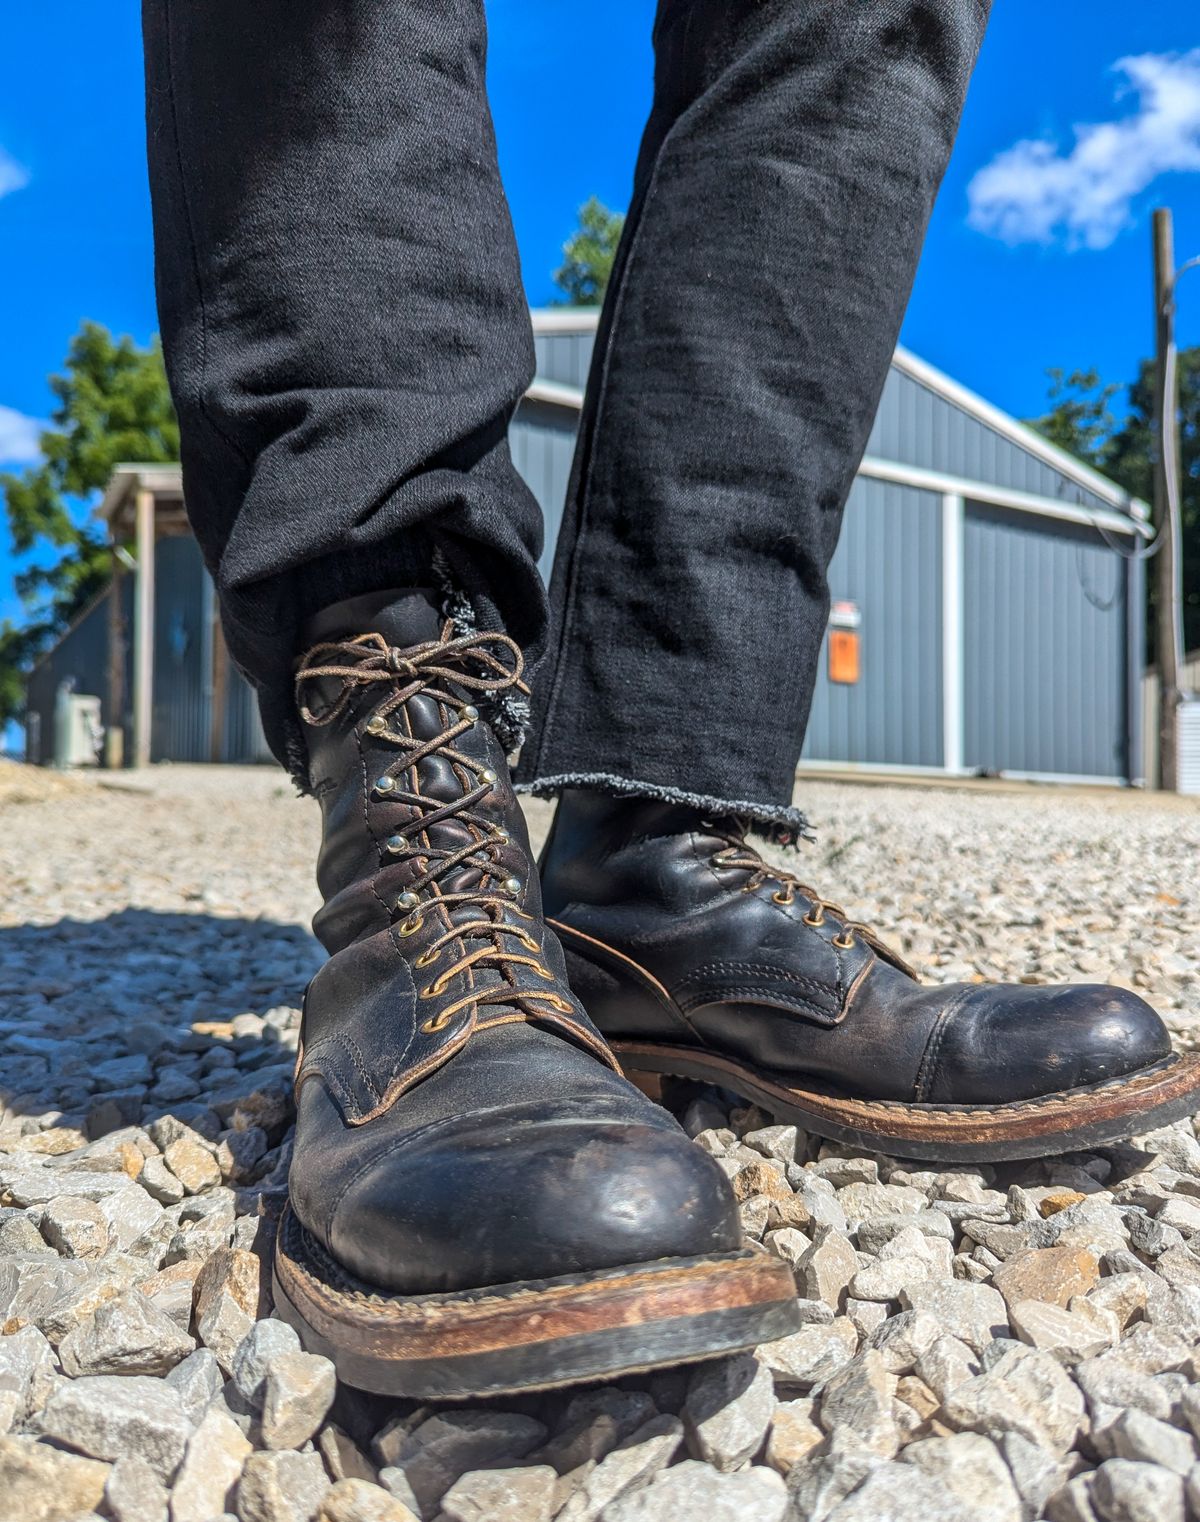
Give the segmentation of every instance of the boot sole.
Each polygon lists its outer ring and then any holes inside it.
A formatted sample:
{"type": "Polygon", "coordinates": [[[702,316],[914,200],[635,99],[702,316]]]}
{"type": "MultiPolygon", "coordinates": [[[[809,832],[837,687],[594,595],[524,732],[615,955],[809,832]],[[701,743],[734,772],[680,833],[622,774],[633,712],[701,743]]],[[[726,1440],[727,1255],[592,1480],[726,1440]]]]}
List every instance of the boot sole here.
{"type": "Polygon", "coordinates": [[[288,1207],[281,1220],[273,1269],[275,1314],[295,1327],[306,1349],[331,1358],[343,1382],[379,1394],[419,1399],[448,1400],[550,1388],[724,1355],[789,1335],[799,1326],[794,1277],[787,1264],[764,1253],[746,1250],[703,1257],[676,1258],[589,1273],[441,1294],[407,1296],[383,1291],[351,1276],[316,1243],[288,1207]]]}
{"type": "Polygon", "coordinates": [[[614,1040],[610,1043],[628,1077],[652,1097],[661,1100],[661,1076],[672,1075],[732,1089],[781,1119],[823,1137],[855,1147],[916,1160],[959,1162],[1018,1160],[1098,1147],[1177,1121],[1200,1110],[1200,1055],[1175,1056],[1117,1079],[1021,1101],[996,1105],[913,1104],[855,1099],[797,1082],[795,1078],[761,1071],[721,1055],[649,1043],[614,1040]]]}

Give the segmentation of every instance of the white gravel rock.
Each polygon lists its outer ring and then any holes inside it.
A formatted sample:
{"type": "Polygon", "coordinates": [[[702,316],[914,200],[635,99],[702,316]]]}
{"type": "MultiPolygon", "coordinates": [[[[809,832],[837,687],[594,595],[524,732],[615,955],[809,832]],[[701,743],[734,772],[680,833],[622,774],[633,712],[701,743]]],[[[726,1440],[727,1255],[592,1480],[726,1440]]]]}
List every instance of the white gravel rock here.
{"type": "Polygon", "coordinates": [[[424,1517],[432,1517],[443,1495],[462,1474],[484,1468],[507,1468],[533,1450],[547,1434],[544,1425],[532,1418],[502,1411],[450,1411],[430,1416],[414,1428],[399,1447],[392,1462],[380,1473],[381,1482],[424,1517]]]}
{"type": "Polygon", "coordinates": [[[442,1497],[441,1514],[449,1522],[549,1522],[553,1512],[558,1477],[554,1469],[546,1465],[532,1465],[524,1468],[477,1471],[461,1476],[442,1497]]]}
{"type": "MultiPolygon", "coordinates": [[[[185,1435],[205,1421],[262,1448],[267,1371],[249,1378],[256,1404],[225,1378],[246,1335],[270,1313],[265,1265],[290,1163],[290,1066],[296,1051],[301,988],[321,957],[308,932],[317,811],[266,770],[180,767],[147,772],[130,795],[36,772],[46,801],[6,808],[0,851],[0,1085],[0,1420],[28,1447],[42,1408],[96,1379],[156,1389],[158,1412],[176,1405],[185,1435]],[[202,1345],[163,1376],[59,1373],[92,1367],[78,1349],[137,1296],[202,1345]],[[269,837],[276,844],[266,859],[251,844],[269,837]]],[[[1174,1477],[1200,1513],[1200,1463],[1181,1476],[1200,1418],[1200,1141],[1185,1121],[1130,1146],[995,1169],[912,1164],[829,1144],[711,1091],[688,1102],[686,1128],[739,1179],[743,1213],[770,1250],[800,1270],[802,1331],[758,1352],[783,1401],[750,1459],[792,1477],[797,1517],[822,1522],[840,1506],[953,1517],[953,1485],[923,1491],[931,1476],[862,1447],[858,1402],[838,1414],[839,1391],[859,1389],[868,1352],[896,1387],[886,1414],[878,1385],[866,1381],[872,1417],[895,1422],[898,1459],[939,1449],[1003,1454],[1028,1522],[1110,1522],[1101,1509],[1138,1499],[1080,1464],[1150,1466],[1169,1508],[1174,1477]],[[939,1402],[976,1424],[953,1433],[939,1402]],[[826,1395],[832,1432],[818,1426],[826,1395]]],[[[1059,793],[961,794],[949,813],[936,795],[805,781],[806,801],[823,822],[811,876],[838,887],[934,979],[1103,977],[1115,966],[1166,1012],[1185,1046],[1198,1046],[1200,817],[1167,799],[1112,795],[1100,845],[1094,803],[1059,793]],[[1173,899],[1155,898],[1168,871],[1173,899]],[[1027,848],[1012,857],[1014,828],[1027,848]]],[[[683,1485],[689,1522],[750,1471],[721,1472],[703,1457],[681,1463],[679,1427],[689,1376],[674,1373],[573,1395],[490,1402],[483,1417],[537,1421],[552,1431],[516,1458],[494,1451],[467,1468],[466,1500],[506,1470],[557,1469],[552,1505],[598,1520],[606,1506],[675,1505],[666,1483],[683,1485]]],[[[413,1522],[406,1471],[385,1464],[389,1493],[367,1457],[379,1408],[346,1390],[334,1424],[322,1391],[288,1438],[318,1452],[259,1451],[245,1498],[222,1501],[280,1522],[323,1507],[326,1522],[413,1522]],[[328,1490],[322,1456],[343,1490],[328,1490]]],[[[115,1522],[165,1522],[166,1490],[151,1472],[143,1515],[128,1478],[140,1461],[122,1456],[97,1509],[115,1522]]],[[[391,1459],[435,1413],[402,1409],[386,1445],[391,1459]]]]}
{"type": "Polygon", "coordinates": [[[896,1376],[888,1371],[879,1352],[867,1348],[825,1382],[820,1398],[819,1415],[820,1426],[829,1434],[846,1429],[865,1447],[885,1458],[890,1458],[899,1448],[900,1432],[892,1410],[897,1383],[896,1376]]]}
{"type": "Polygon", "coordinates": [[[682,1518],[703,1518],[705,1522],[783,1522],[787,1507],[787,1491],[783,1480],[773,1470],[758,1465],[733,1474],[716,1473],[706,1465],[687,1461],[661,1472],[648,1487],[623,1496],[603,1511],[603,1522],[676,1522],[682,1518]]]}
{"type": "Polygon", "coordinates": [[[333,1363],[325,1357],[298,1351],[284,1353],[273,1360],[267,1372],[261,1415],[261,1433],[265,1446],[272,1449],[298,1448],[314,1436],[332,1405],[336,1392],[337,1381],[333,1363]]]}
{"type": "Polygon", "coordinates": [[[1195,1445],[1189,1435],[1136,1409],[1124,1410],[1106,1430],[1107,1450],[1113,1457],[1150,1463],[1185,1476],[1198,1460],[1195,1445]]]}
{"type": "Polygon", "coordinates": [[[690,1451],[722,1472],[733,1471],[754,1456],[762,1447],[776,1404],[772,1371],[748,1353],[733,1358],[698,1366],[690,1382],[682,1414],[690,1451]]]}
{"type": "Polygon", "coordinates": [[[1011,1431],[1058,1455],[1066,1454],[1077,1436],[1084,1418],[1084,1401],[1081,1392],[1052,1354],[1018,1347],[1004,1354],[989,1371],[952,1389],[943,1400],[942,1417],[953,1428],[981,1433],[997,1441],[1011,1431]]]}
{"type": "Polygon", "coordinates": [[[1184,1481],[1179,1475],[1150,1463],[1141,1463],[1119,1458],[1105,1461],[1097,1471],[1091,1493],[1092,1502],[1102,1522],[1185,1522],[1184,1481]]]}
{"type": "Polygon", "coordinates": [[[931,1479],[937,1481],[974,1513],[975,1522],[1023,1522],[1022,1501],[1014,1484],[1011,1472],[996,1444],[984,1436],[970,1433],[961,1433],[947,1438],[931,1438],[909,1444],[902,1455],[903,1461],[914,1466],[931,1479]]]}
{"type": "Polygon", "coordinates": [[[104,1494],[105,1509],[115,1522],[167,1522],[169,1505],[168,1491],[152,1467],[142,1459],[135,1457],[122,1457],[117,1460],[108,1476],[104,1494]]]}
{"type": "Polygon", "coordinates": [[[827,1514],[827,1522],[973,1522],[976,1515],[975,1507],[967,1506],[942,1483],[909,1466],[888,1463],[872,1471],[859,1488],[827,1514]]]}
{"type": "Polygon", "coordinates": [[[595,1522],[612,1502],[649,1481],[658,1472],[669,1464],[684,1442],[683,1424],[675,1417],[664,1415],[655,1418],[639,1429],[584,1476],[559,1513],[556,1522],[595,1522]]]}
{"type": "Polygon", "coordinates": [[[787,1337],[759,1347],[757,1357],[770,1371],[778,1387],[787,1390],[806,1390],[825,1381],[853,1357],[858,1345],[858,1332],[846,1317],[839,1317],[828,1325],[809,1324],[787,1337]]]}
{"type": "Polygon", "coordinates": [[[272,1318],[256,1322],[236,1348],[231,1365],[231,1376],[242,1397],[256,1409],[260,1409],[265,1398],[267,1376],[274,1365],[283,1355],[300,1351],[300,1340],[293,1327],[278,1319],[272,1318]]]}
{"type": "Polygon", "coordinates": [[[958,1281],[941,1282],[927,1281],[913,1285],[904,1291],[900,1301],[906,1309],[928,1313],[949,1335],[956,1337],[978,1353],[995,1338],[1006,1334],[1008,1327],[1007,1313],[1003,1299],[996,1290],[985,1284],[971,1284],[958,1281]]]}
{"type": "Polygon", "coordinates": [[[254,1452],[246,1458],[237,1490],[237,1515],[241,1522],[314,1522],[330,1484],[318,1453],[283,1452],[254,1452]]]}
{"type": "Polygon", "coordinates": [[[109,1465],[68,1453],[27,1437],[0,1437],[0,1507],[7,1522],[67,1522],[93,1510],[102,1501],[109,1465]]]}
{"type": "Polygon", "coordinates": [[[171,1491],[171,1522],[207,1522],[215,1516],[231,1511],[243,1464],[252,1451],[252,1446],[232,1420],[217,1408],[210,1408],[189,1438],[183,1461],[171,1491]]]}
{"type": "Polygon", "coordinates": [[[88,1199],[64,1196],[49,1202],[41,1214],[40,1227],[42,1238],[62,1256],[72,1258],[100,1258],[107,1251],[110,1240],[109,1221],[98,1205],[88,1199]]]}
{"type": "Polygon", "coordinates": [[[47,1437],[91,1457],[112,1462],[124,1456],[142,1457],[164,1481],[172,1476],[182,1458],[190,1428],[177,1396],[165,1383],[145,1376],[90,1376],[62,1382],[55,1387],[37,1421],[38,1430],[47,1437]]]}
{"type": "Polygon", "coordinates": [[[63,1370],[68,1376],[118,1374],[150,1375],[166,1373],[195,1349],[195,1340],[135,1289],[102,1303],[91,1316],[72,1330],[61,1342],[58,1351],[63,1370]]]}

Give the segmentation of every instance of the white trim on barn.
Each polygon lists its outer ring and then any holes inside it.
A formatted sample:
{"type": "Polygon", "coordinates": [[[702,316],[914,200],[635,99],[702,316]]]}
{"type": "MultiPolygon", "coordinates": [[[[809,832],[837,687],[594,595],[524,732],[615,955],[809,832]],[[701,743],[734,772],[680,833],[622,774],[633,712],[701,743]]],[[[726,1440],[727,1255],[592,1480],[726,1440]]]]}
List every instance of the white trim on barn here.
{"type": "Polygon", "coordinates": [[[947,491],[942,496],[942,577],[943,767],[947,772],[958,773],[964,769],[965,741],[964,600],[963,553],[965,505],[963,494],[947,491]]]}
{"type": "Polygon", "coordinates": [[[1149,508],[1138,499],[1133,498],[1114,483],[1038,433],[900,345],[894,350],[893,363],[898,369],[1055,469],[1123,511],[1140,519],[1149,517],[1149,508]]]}

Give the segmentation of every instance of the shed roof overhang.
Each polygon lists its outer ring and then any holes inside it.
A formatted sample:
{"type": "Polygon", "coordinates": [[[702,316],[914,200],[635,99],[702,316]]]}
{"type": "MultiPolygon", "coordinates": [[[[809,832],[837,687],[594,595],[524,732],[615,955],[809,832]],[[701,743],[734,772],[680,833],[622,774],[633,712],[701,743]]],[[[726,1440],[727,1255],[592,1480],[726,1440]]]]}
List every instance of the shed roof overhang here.
{"type": "Polygon", "coordinates": [[[118,544],[134,536],[137,498],[141,492],[147,491],[154,497],[156,527],[160,533],[188,532],[188,526],[184,509],[181,466],[174,464],[119,463],[115,468],[96,511],[98,517],[108,525],[110,538],[118,544]]]}

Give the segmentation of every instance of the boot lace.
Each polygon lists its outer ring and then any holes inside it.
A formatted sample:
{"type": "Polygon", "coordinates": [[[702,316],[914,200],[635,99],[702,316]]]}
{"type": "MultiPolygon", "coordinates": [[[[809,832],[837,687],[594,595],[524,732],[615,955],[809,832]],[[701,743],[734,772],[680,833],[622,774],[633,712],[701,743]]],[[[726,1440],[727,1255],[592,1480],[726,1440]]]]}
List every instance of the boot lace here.
{"type": "Polygon", "coordinates": [[[851,919],[840,905],[825,898],[786,869],[770,865],[745,838],[746,825],[738,821],[728,828],[707,820],[707,826],[728,843],[709,858],[714,867],[747,872],[748,876],[741,889],[746,892],[754,892],[770,882],[779,885],[772,894],[772,901],[784,907],[792,905],[798,896],[808,901],[809,909],[802,917],[802,923],[818,929],[829,920],[839,925],[839,933],[832,938],[832,945],[841,950],[852,950],[857,936],[893,961],[899,960],[869,925],[851,919]]]}
{"type": "Polygon", "coordinates": [[[503,633],[477,632],[453,638],[445,637],[403,650],[390,646],[378,632],[313,647],[303,658],[296,675],[297,708],[305,722],[318,728],[338,720],[364,689],[380,693],[363,727],[366,734],[399,752],[372,784],[375,797],[407,805],[415,816],[382,843],[387,862],[416,861],[420,869],[388,911],[401,917],[397,934],[407,938],[421,929],[427,913],[437,913],[446,928],[413,962],[415,967],[430,968],[453,946],[458,954],[418,996],[423,999],[442,998],[455,978],[466,975],[469,987],[421,1025],[426,1034],[441,1031],[462,1009],[473,1008],[475,1028],[554,1013],[575,1016],[575,1007],[554,991],[515,987],[519,968],[547,982],[556,981],[538,941],[511,917],[536,926],[537,920],[517,904],[525,885],[502,865],[499,853],[512,842],[509,832],[472,812],[498,781],[496,772],[454,744],[481,719],[477,708],[461,699],[461,693],[495,694],[513,688],[527,694],[520,648],[503,633]],[[418,694],[435,699],[446,722],[438,734],[423,740],[389,720],[418,694]],[[419,763],[434,755],[451,763],[463,792],[446,803],[420,791],[419,763]],[[460,845],[439,845],[429,831],[453,818],[468,826],[472,839],[460,845]],[[337,680],[341,684],[331,701],[316,709],[307,701],[314,682],[337,680]],[[476,872],[479,887],[449,892],[442,884],[463,868],[476,872]],[[487,968],[500,975],[501,986],[479,987],[476,975],[487,968]],[[505,1012],[479,1020],[480,1005],[504,1005],[505,1012]]]}

